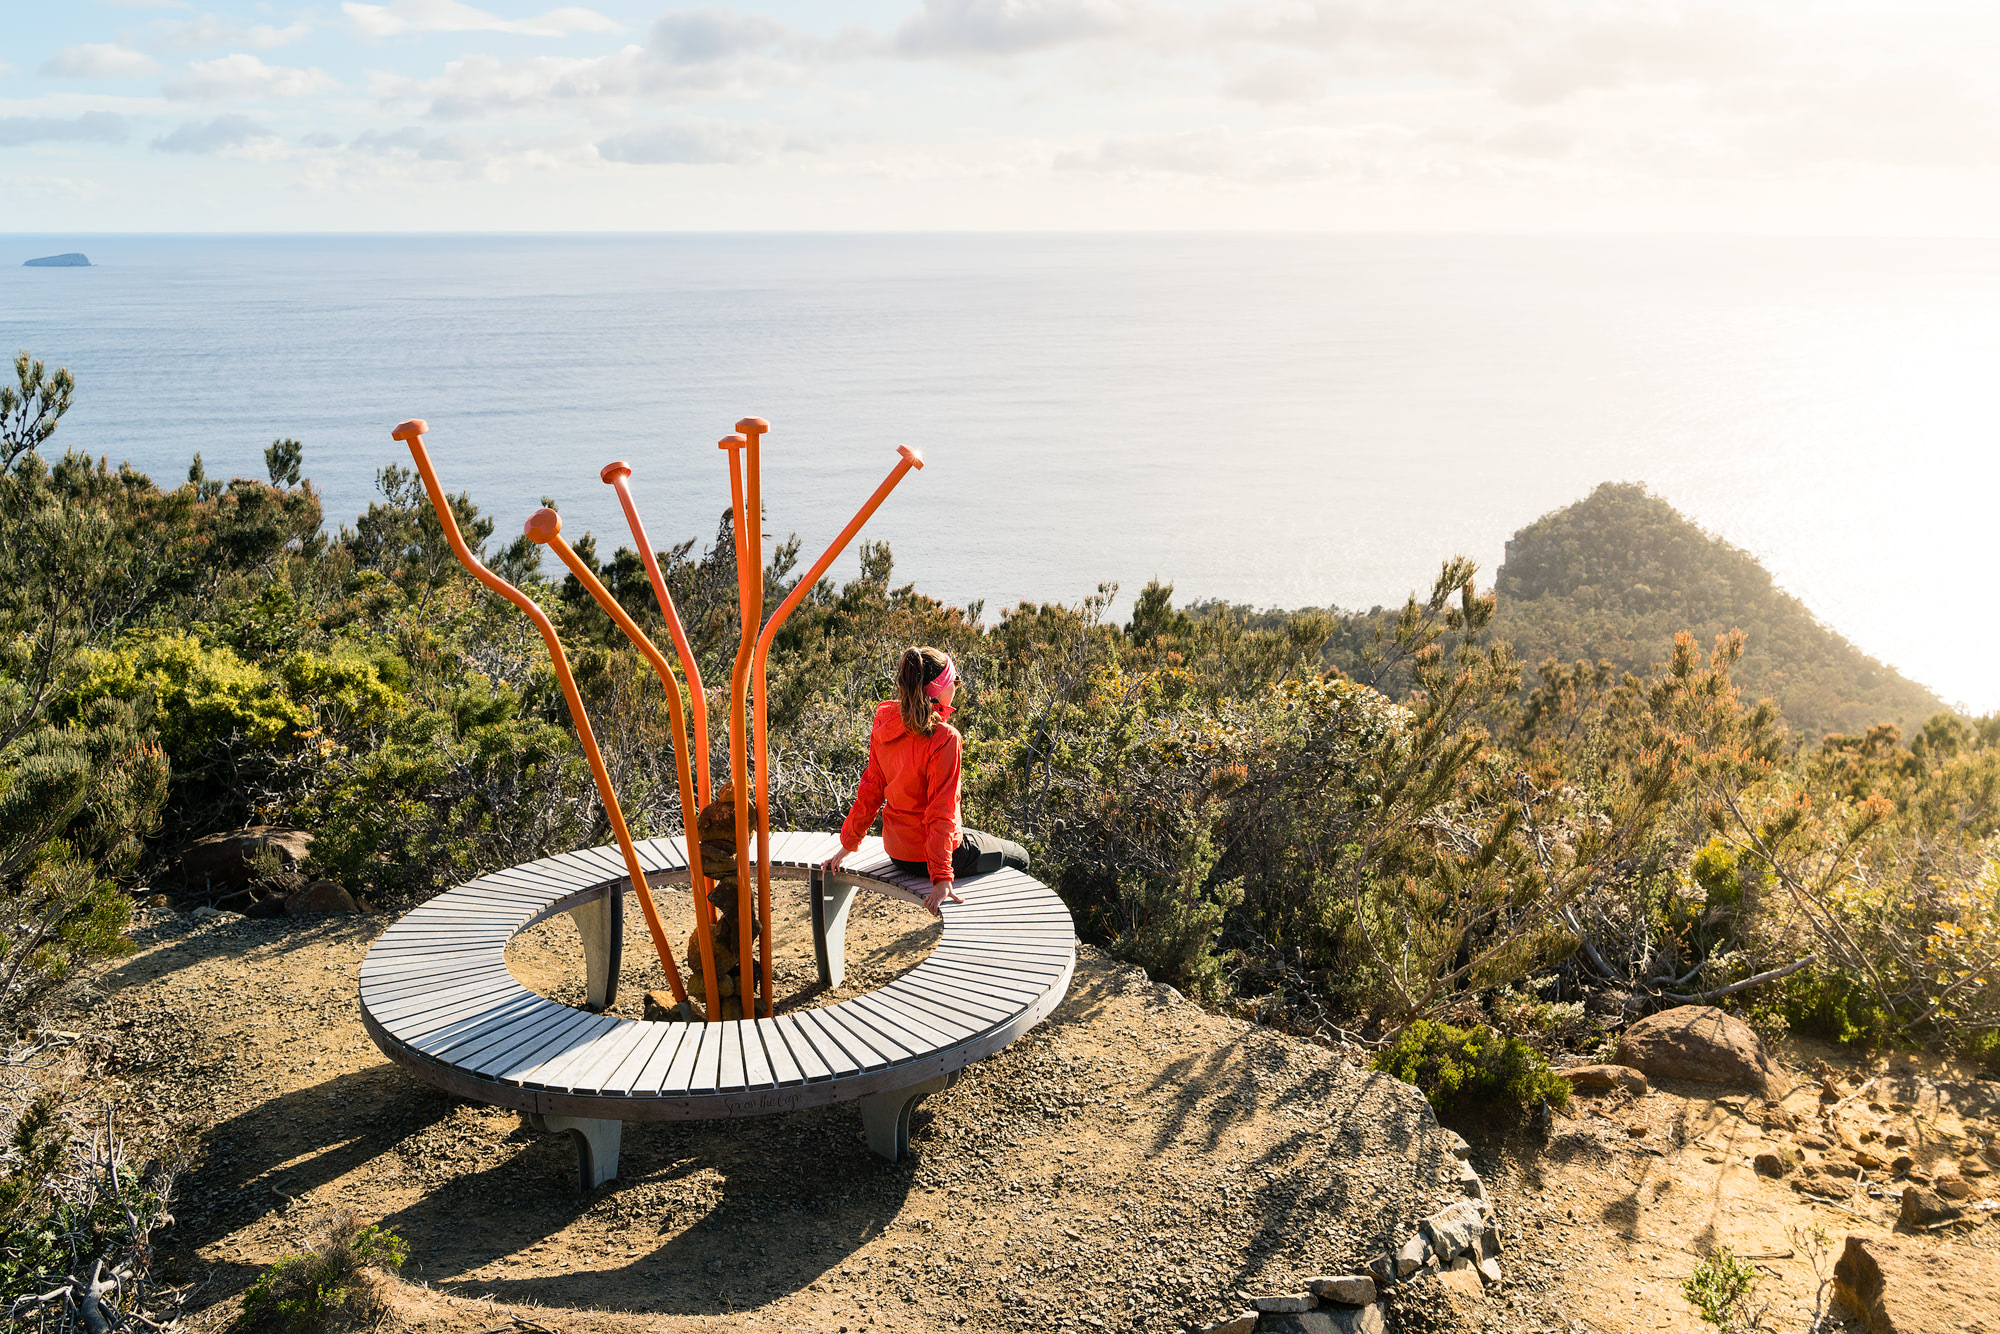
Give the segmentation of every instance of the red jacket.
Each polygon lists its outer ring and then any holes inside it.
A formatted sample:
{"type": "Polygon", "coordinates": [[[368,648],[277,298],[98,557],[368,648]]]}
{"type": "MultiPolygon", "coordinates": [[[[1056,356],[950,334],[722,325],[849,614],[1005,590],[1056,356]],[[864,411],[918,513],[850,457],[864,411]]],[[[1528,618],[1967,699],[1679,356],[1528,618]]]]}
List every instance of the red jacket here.
{"type": "Polygon", "coordinates": [[[841,844],[849,852],[855,852],[880,811],[885,848],[892,858],[926,862],[933,882],[952,880],[952,855],[959,842],[959,797],[963,738],[946,721],[952,709],[940,705],[940,719],[929,736],[912,733],[905,726],[896,700],[881,702],[873,718],[868,759],[854,803],[841,829],[841,844]]]}

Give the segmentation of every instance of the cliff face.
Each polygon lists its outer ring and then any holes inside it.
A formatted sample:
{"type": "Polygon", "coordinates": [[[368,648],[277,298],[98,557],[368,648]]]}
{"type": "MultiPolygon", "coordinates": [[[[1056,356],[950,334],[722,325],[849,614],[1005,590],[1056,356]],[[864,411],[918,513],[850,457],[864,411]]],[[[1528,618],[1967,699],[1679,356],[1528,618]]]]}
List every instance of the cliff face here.
{"type": "Polygon", "coordinates": [[[1530,667],[1550,656],[1563,660],[1607,658],[1639,674],[1667,657],[1675,631],[1690,630],[1705,649],[1717,634],[1740,628],[1746,635],[1746,652],[1734,676],[1748,698],[1775,698],[1795,733],[1814,743],[1826,732],[1857,732],[1884,720],[1897,722],[1907,735],[1946,706],[1934,693],[1864,653],[1818,621],[1798,599],[1780,590],[1753,556],[1701,530],[1640,485],[1605,483],[1584,500],[1546,516],[1515,533],[1495,582],[1500,598],[1493,637],[1510,640],[1530,667]]]}
{"type": "Polygon", "coordinates": [[[92,266],[86,255],[79,252],[70,252],[62,254],[25,260],[23,267],[88,267],[92,266]]]}

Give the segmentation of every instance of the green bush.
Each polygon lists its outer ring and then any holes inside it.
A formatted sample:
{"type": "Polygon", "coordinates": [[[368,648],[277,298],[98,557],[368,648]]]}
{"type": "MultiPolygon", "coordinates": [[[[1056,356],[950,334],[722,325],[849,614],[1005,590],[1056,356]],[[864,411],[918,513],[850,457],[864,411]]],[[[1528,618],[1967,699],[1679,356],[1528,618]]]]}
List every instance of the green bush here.
{"type": "Polygon", "coordinates": [[[1892,1021],[1858,978],[1845,973],[1810,966],[1784,979],[1782,992],[1764,1007],[1762,1012],[1781,1018],[1793,1032],[1863,1049],[1879,1045],[1887,1038],[1892,1021]]]}
{"type": "Polygon", "coordinates": [[[242,1323],[248,1328],[299,1334],[352,1327],[378,1318],[383,1305],[376,1276],[393,1275],[408,1258],[408,1245],[392,1231],[362,1223],[352,1210],[332,1217],[306,1251],[279,1258],[245,1292],[242,1323]]]}
{"type": "Polygon", "coordinates": [[[1118,880],[1118,897],[1123,926],[1111,943],[1110,952],[1116,957],[1141,965],[1154,980],[1169,983],[1204,1004],[1215,1004],[1227,991],[1223,962],[1213,949],[1227,912],[1243,902],[1241,879],[1205,889],[1217,857],[1206,839],[1200,839],[1177,875],[1125,875],[1118,880]]]}
{"type": "Polygon", "coordinates": [[[1417,1020],[1403,1029],[1395,1044],[1375,1059],[1374,1068],[1422,1089],[1441,1118],[1462,1110],[1523,1110],[1544,1102],[1558,1108],[1567,1106],[1571,1086],[1553,1072],[1541,1054],[1517,1037],[1503,1037],[1486,1024],[1467,1030],[1436,1021],[1417,1020]]]}

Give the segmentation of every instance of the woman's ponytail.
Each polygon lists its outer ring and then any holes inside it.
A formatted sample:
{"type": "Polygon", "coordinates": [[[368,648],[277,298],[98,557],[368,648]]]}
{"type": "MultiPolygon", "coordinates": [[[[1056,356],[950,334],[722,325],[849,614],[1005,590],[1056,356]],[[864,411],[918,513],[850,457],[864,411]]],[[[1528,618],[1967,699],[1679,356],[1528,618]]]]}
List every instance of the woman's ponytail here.
{"type": "Polygon", "coordinates": [[[924,646],[907,649],[899,660],[896,675],[897,698],[902,719],[908,731],[914,734],[929,736],[934,729],[937,713],[937,702],[925,691],[929,682],[945,672],[951,670],[950,659],[938,649],[924,646]]]}

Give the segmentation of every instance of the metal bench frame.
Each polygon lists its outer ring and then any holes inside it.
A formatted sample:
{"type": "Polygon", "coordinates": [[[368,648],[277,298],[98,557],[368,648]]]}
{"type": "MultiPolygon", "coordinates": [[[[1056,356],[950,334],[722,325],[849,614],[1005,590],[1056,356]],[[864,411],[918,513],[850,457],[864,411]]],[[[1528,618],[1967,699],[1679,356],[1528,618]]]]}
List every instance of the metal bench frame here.
{"type": "MultiPolygon", "coordinates": [[[[956,882],[964,903],[944,906],[944,935],[927,959],[882,989],[831,1005],[762,1019],[704,1024],[626,1019],[560,1004],[527,990],[507,968],[504,949],[516,934],[559,913],[570,913],[583,941],[588,1003],[601,1011],[616,995],[623,897],[631,886],[618,850],[601,846],[507,869],[456,887],[412,910],[376,939],[360,969],[363,1024],[382,1052],[426,1081],[457,1095],[524,1112],[538,1129],[569,1132],[578,1147],[579,1188],[587,1191],[615,1177],[623,1122],[742,1117],[859,1100],[869,1149],[892,1162],[908,1154],[910,1116],[921,1099],[950,1085],[965,1066],[1006,1046],[1052,1011],[1065,994],[1076,963],[1073,921],[1057,894],[1023,872],[1005,870],[956,882]]],[[[920,905],[929,882],[897,871],[873,837],[829,880],[819,867],[839,846],[832,833],[774,833],[770,847],[774,875],[811,880],[815,950],[821,982],[837,987],[844,977],[845,920],[857,888],[920,905]]],[[[685,885],[689,877],[683,843],[674,837],[636,844],[650,886],[685,885]]]]}

